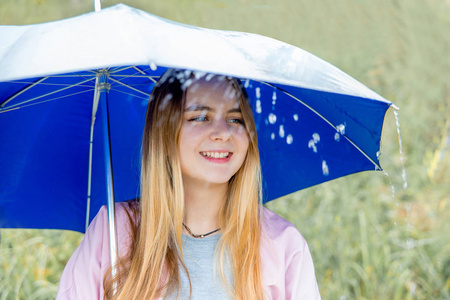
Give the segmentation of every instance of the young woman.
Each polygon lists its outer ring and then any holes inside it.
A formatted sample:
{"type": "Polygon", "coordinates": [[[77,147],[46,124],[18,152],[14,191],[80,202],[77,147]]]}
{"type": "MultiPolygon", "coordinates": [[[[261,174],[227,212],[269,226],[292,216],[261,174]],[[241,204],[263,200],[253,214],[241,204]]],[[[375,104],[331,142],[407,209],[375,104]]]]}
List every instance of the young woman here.
{"type": "Polygon", "coordinates": [[[320,299],[312,259],[305,240],[291,224],[261,205],[261,175],[256,130],[248,97],[239,79],[172,69],[167,71],[155,86],[148,107],[143,139],[141,182],[141,199],[115,205],[119,246],[118,255],[117,276],[111,277],[106,208],[102,208],[91,224],[82,242],[67,264],[60,282],[57,299],[270,299],[320,299]]]}

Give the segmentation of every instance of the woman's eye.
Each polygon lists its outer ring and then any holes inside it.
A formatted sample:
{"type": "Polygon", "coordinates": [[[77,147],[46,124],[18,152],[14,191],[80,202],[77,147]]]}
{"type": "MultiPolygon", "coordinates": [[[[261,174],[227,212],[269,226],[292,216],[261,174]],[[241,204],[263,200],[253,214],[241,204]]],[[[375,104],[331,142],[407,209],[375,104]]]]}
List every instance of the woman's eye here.
{"type": "Polygon", "coordinates": [[[231,123],[236,124],[243,125],[244,123],[243,119],[239,118],[233,118],[228,121],[231,123]]]}
{"type": "Polygon", "coordinates": [[[189,119],[188,121],[193,122],[202,122],[207,121],[207,117],[202,115],[203,116],[197,116],[189,119]]]}

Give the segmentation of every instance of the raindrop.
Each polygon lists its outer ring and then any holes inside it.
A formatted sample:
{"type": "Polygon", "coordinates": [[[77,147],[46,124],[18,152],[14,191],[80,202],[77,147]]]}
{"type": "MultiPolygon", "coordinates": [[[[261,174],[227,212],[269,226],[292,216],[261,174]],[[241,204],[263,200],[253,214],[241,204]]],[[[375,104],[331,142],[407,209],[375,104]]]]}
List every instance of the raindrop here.
{"type": "Polygon", "coordinates": [[[394,111],[393,109],[396,122],[398,137],[399,143],[399,147],[400,155],[402,166],[402,173],[403,185],[403,189],[406,190],[407,188],[407,181],[405,165],[405,160],[403,152],[403,147],[400,129],[399,115],[398,112],[399,108],[394,105],[393,104],[394,111]]]}
{"type": "Polygon", "coordinates": [[[188,79],[182,84],[181,88],[184,92],[192,83],[193,81],[192,79],[188,79]]]}
{"type": "Polygon", "coordinates": [[[271,139],[274,140],[275,138],[275,133],[271,133],[271,139]]]}
{"type": "Polygon", "coordinates": [[[205,78],[206,81],[210,81],[215,75],[210,73],[211,74],[208,74],[205,78]]]}
{"type": "MultiPolygon", "coordinates": [[[[191,72],[192,71],[186,70],[185,73],[187,78],[188,78],[192,75],[190,74],[193,73],[194,76],[197,80],[206,75],[206,72],[197,71],[191,72]]],[[[219,79],[223,76],[218,76],[218,80],[221,80],[219,79]]]]}
{"type": "Polygon", "coordinates": [[[343,124],[341,124],[337,126],[336,129],[341,135],[345,135],[345,125],[343,124]]]}
{"type": "Polygon", "coordinates": [[[320,137],[318,133],[314,133],[313,135],[313,139],[315,143],[318,143],[320,141],[320,137]]]}
{"type": "Polygon", "coordinates": [[[285,134],[284,127],[283,125],[280,125],[279,130],[279,136],[282,138],[284,138],[285,134]]]}
{"type": "Polygon", "coordinates": [[[247,88],[249,87],[250,80],[249,82],[248,78],[246,81],[245,79],[244,87],[247,88]]]}
{"type": "Polygon", "coordinates": [[[288,144],[292,144],[293,142],[293,138],[291,134],[289,134],[286,138],[287,145],[288,144]]]}
{"type": "Polygon", "coordinates": [[[294,114],[293,117],[295,121],[298,121],[298,115],[296,114],[294,114]]]}
{"type": "Polygon", "coordinates": [[[411,282],[410,286],[410,290],[412,295],[416,295],[416,285],[417,287],[416,283],[412,282],[411,282]]]}
{"type": "Polygon", "coordinates": [[[272,100],[275,101],[276,101],[277,97],[275,89],[272,96],[272,100]]]}
{"type": "Polygon", "coordinates": [[[261,101],[258,99],[257,98],[256,105],[256,111],[259,115],[262,111],[261,104],[261,101]]]}
{"type": "Polygon", "coordinates": [[[335,141],[339,142],[340,140],[340,134],[336,132],[334,136],[335,141]]]}
{"type": "Polygon", "coordinates": [[[173,97],[174,96],[170,93],[166,95],[165,96],[162,101],[161,105],[159,106],[159,110],[164,110],[167,105],[169,102],[173,97]]]}
{"type": "Polygon", "coordinates": [[[315,144],[314,140],[310,140],[308,144],[308,148],[312,148],[313,152],[316,153],[317,153],[317,148],[315,144]]]}
{"type": "Polygon", "coordinates": [[[412,238],[408,238],[410,239],[407,239],[406,244],[406,248],[409,249],[413,249],[415,246],[415,242],[412,238]]]}
{"type": "Polygon", "coordinates": [[[260,89],[258,86],[256,89],[255,87],[256,98],[258,98],[258,100],[261,96],[260,89]]]}
{"type": "Polygon", "coordinates": [[[313,139],[311,139],[308,143],[308,147],[312,149],[314,153],[317,153],[317,149],[316,144],[320,141],[320,137],[318,133],[315,133],[312,135],[313,139]]]}
{"type": "Polygon", "coordinates": [[[382,150],[378,151],[377,150],[376,155],[377,159],[379,160],[380,157],[382,152],[380,151],[382,150]]]}
{"type": "Polygon", "coordinates": [[[269,122],[272,124],[274,124],[276,122],[277,118],[275,114],[271,113],[270,113],[268,117],[269,122]]]}
{"type": "Polygon", "coordinates": [[[150,65],[151,70],[154,71],[157,69],[157,66],[155,62],[151,62],[150,65]]]}
{"type": "Polygon", "coordinates": [[[341,125],[336,126],[336,129],[337,131],[334,136],[335,141],[340,141],[340,137],[341,135],[345,135],[345,125],[343,124],[339,124],[341,125]]]}
{"type": "Polygon", "coordinates": [[[329,174],[329,169],[325,160],[323,160],[322,163],[322,171],[324,176],[328,176],[329,174]]]}

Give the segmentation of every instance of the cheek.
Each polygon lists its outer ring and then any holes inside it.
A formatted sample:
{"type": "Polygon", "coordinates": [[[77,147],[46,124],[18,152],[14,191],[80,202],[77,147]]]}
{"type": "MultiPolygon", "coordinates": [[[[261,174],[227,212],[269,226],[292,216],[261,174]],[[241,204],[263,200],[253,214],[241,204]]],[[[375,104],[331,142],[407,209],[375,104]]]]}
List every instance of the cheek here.
{"type": "Polygon", "coordinates": [[[242,151],[246,153],[248,149],[249,143],[249,138],[247,133],[245,129],[241,127],[237,129],[235,133],[235,139],[242,151]]]}

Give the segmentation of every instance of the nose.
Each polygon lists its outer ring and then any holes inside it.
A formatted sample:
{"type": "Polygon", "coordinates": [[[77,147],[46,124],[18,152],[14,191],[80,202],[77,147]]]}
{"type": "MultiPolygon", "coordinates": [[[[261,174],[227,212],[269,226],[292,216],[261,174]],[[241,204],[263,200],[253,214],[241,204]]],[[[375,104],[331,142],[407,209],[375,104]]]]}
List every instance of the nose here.
{"type": "Polygon", "coordinates": [[[213,141],[226,141],[230,139],[232,135],[229,127],[225,119],[218,119],[213,122],[212,128],[210,134],[210,139],[213,141]]]}

